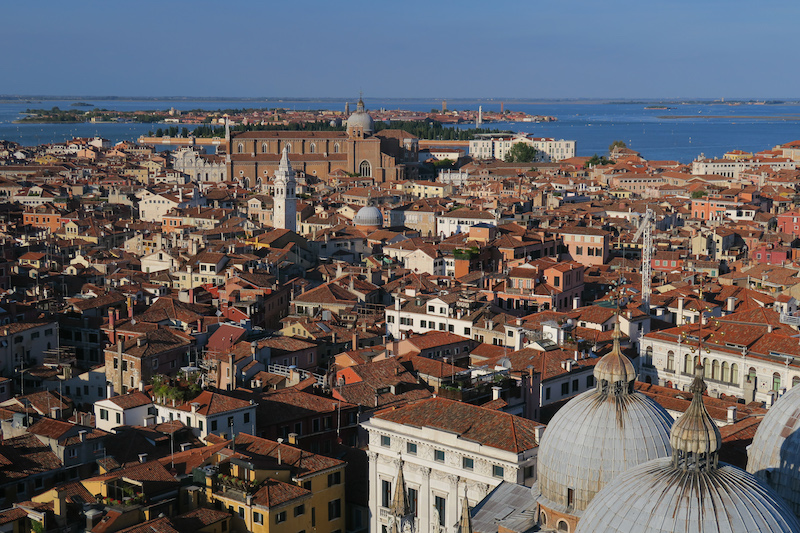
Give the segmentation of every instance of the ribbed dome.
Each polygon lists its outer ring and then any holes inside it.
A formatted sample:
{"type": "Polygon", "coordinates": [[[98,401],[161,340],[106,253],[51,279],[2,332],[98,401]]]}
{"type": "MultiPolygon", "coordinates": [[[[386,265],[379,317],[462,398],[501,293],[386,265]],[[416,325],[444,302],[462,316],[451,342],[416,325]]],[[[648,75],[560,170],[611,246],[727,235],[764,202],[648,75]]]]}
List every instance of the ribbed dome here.
{"type": "Polygon", "coordinates": [[[381,212],[377,207],[371,206],[365,206],[360,209],[353,220],[353,224],[357,226],[373,226],[382,227],[383,223],[383,216],[381,212]]]}
{"type": "Polygon", "coordinates": [[[356,112],[351,115],[347,120],[347,129],[348,131],[354,128],[359,128],[363,131],[365,135],[374,133],[374,122],[372,118],[365,110],[363,100],[359,99],[356,112]]]}
{"type": "Polygon", "coordinates": [[[628,533],[693,533],[800,532],[800,524],[780,497],[751,474],[732,466],[718,463],[718,451],[721,443],[720,434],[704,406],[702,394],[706,387],[703,378],[703,366],[697,365],[691,389],[694,395],[690,407],[672,428],[671,442],[673,446],[672,457],[653,460],[633,468],[613,480],[600,491],[586,509],[575,531],[579,533],[609,532],[628,533]]]}
{"type": "Polygon", "coordinates": [[[693,393],[693,399],[689,407],[672,428],[670,442],[673,450],[681,450],[688,454],[700,457],[708,455],[718,451],[721,446],[721,434],[716,424],[707,413],[702,400],[702,394],[707,388],[703,380],[703,367],[699,364],[695,369],[695,378],[689,390],[693,393]]]}
{"type": "Polygon", "coordinates": [[[800,524],[782,500],[754,476],[738,468],[724,464],[711,471],[692,472],[674,468],[670,458],[662,458],[634,467],[618,477],[598,493],[584,513],[574,533],[694,533],[793,532],[800,531],[800,524]]]}
{"type": "Polygon", "coordinates": [[[755,434],[752,444],[749,448],[747,470],[764,481],[786,500],[796,516],[800,517],[800,444],[800,386],[795,386],[784,394],[769,410],[761,422],[755,434]]]}
{"type": "Polygon", "coordinates": [[[594,373],[606,381],[598,380],[596,389],[585,392],[568,402],[553,418],[544,433],[539,447],[537,485],[533,495],[543,507],[559,512],[579,516],[599,490],[618,475],[641,463],[670,455],[669,435],[673,419],[661,406],[649,398],[631,389],[635,374],[630,361],[621,353],[618,335],[615,335],[614,349],[598,363],[607,369],[594,373]],[[622,373],[610,369],[625,369],[622,373]],[[571,503],[567,490],[571,488],[571,503]]]}
{"type": "Polygon", "coordinates": [[[611,385],[619,383],[627,384],[635,381],[636,375],[635,369],[632,363],[621,351],[619,344],[619,340],[621,336],[619,321],[617,321],[613,332],[614,346],[611,352],[602,358],[596,365],[594,371],[594,375],[598,383],[606,382],[611,385]]]}

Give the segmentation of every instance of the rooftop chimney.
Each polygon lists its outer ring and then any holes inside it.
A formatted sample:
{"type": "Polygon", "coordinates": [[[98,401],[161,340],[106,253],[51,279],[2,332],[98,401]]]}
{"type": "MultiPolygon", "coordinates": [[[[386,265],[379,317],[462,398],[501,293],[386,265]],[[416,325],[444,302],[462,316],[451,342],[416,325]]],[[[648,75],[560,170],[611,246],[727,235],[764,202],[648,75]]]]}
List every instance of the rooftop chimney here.
{"type": "Polygon", "coordinates": [[[496,400],[500,399],[501,395],[502,388],[498,386],[493,386],[492,389],[492,400],[496,400]]]}
{"type": "Polygon", "coordinates": [[[297,445],[298,434],[296,433],[289,433],[288,436],[288,443],[291,445],[297,445]]]}
{"type": "Polygon", "coordinates": [[[737,420],[737,406],[733,405],[727,408],[727,422],[730,424],[735,423],[737,420]]]}
{"type": "Polygon", "coordinates": [[[140,453],[139,455],[138,453],[139,462],[142,463],[146,463],[147,461],[148,454],[146,453],[140,453]]]}
{"type": "Polygon", "coordinates": [[[541,439],[546,428],[546,426],[542,425],[534,427],[534,437],[537,444],[537,445],[541,443],[541,439]]]}
{"type": "Polygon", "coordinates": [[[138,336],[136,339],[136,343],[138,347],[140,347],[144,346],[146,340],[143,335],[142,336],[138,336]]]}
{"type": "Polygon", "coordinates": [[[85,430],[80,430],[78,433],[80,441],[81,442],[85,442],[87,431],[85,430]]]}

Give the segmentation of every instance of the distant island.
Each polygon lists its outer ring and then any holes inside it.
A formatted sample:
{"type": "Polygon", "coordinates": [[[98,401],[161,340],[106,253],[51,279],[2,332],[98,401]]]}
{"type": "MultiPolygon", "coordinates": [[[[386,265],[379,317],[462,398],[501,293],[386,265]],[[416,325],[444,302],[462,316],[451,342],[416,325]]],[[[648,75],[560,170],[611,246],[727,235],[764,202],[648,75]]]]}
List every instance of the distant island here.
{"type": "Polygon", "coordinates": [[[72,107],[94,107],[94,104],[83,102],[76,102],[69,105],[72,107]]]}

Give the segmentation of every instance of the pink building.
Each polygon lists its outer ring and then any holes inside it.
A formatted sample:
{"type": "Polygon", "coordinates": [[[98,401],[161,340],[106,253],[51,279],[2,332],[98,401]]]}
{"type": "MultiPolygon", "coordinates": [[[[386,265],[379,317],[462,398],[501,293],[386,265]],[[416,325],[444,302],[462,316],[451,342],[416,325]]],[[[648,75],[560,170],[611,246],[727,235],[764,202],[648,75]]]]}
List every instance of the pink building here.
{"type": "Polygon", "coordinates": [[[609,249],[611,236],[610,232],[596,228],[586,227],[571,227],[557,230],[560,234],[569,259],[576,261],[585,266],[594,266],[601,265],[607,262],[609,255],[609,249]]]}

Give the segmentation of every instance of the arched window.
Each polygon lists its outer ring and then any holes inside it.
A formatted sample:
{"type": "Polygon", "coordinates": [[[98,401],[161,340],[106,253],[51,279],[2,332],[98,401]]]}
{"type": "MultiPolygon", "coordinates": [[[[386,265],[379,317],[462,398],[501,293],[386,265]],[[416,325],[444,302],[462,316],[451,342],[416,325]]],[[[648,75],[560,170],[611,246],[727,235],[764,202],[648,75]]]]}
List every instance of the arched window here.
{"type": "Polygon", "coordinates": [[[291,153],[292,149],[292,147],[291,143],[286,143],[286,145],[287,151],[291,153]]]}
{"type": "Polygon", "coordinates": [[[244,178],[244,186],[245,188],[249,188],[250,186],[250,179],[251,178],[248,177],[244,178]]]}
{"type": "Polygon", "coordinates": [[[718,380],[719,380],[719,372],[720,368],[719,361],[715,360],[712,363],[711,379],[718,380]]]}
{"type": "Polygon", "coordinates": [[[239,142],[237,146],[237,153],[243,153],[244,151],[244,147],[243,143],[239,142]]]}
{"type": "Polygon", "coordinates": [[[309,153],[316,153],[316,147],[315,143],[311,142],[309,146],[309,153]]]}
{"type": "Polygon", "coordinates": [[[339,153],[340,151],[340,146],[338,142],[334,144],[333,151],[335,153],[339,153]]]}
{"type": "Polygon", "coordinates": [[[558,523],[557,527],[557,531],[561,531],[568,532],[569,530],[568,525],[564,520],[560,520],[558,523]]]}
{"type": "Polygon", "coordinates": [[[372,175],[371,166],[369,162],[370,161],[365,160],[363,161],[362,161],[359,167],[359,174],[362,176],[367,177],[371,177],[372,175]]]}
{"type": "Polygon", "coordinates": [[[779,373],[775,372],[773,375],[772,384],[772,390],[775,391],[779,391],[781,387],[781,377],[779,373]]]}
{"type": "Polygon", "coordinates": [[[703,375],[704,379],[705,377],[710,375],[709,360],[708,358],[704,358],[703,361],[703,375]]]}
{"type": "Polygon", "coordinates": [[[687,354],[683,357],[685,357],[684,362],[684,373],[689,374],[691,374],[692,370],[692,359],[691,355],[687,354]]]}
{"type": "Polygon", "coordinates": [[[268,149],[268,144],[267,142],[263,142],[262,145],[262,153],[267,153],[268,149]]]}
{"type": "Polygon", "coordinates": [[[547,516],[545,512],[544,511],[540,511],[540,525],[545,526],[547,525],[547,516]]]}
{"type": "Polygon", "coordinates": [[[652,360],[653,350],[652,346],[648,346],[645,351],[644,364],[647,366],[652,366],[652,360]]]}
{"type": "Polygon", "coordinates": [[[748,373],[747,380],[755,385],[757,382],[757,376],[756,369],[752,367],[750,367],[748,371],[748,373]]]}
{"type": "Polygon", "coordinates": [[[734,362],[731,366],[731,377],[730,382],[736,384],[739,382],[738,373],[738,365],[734,362]]]}
{"type": "Polygon", "coordinates": [[[675,369],[675,357],[674,353],[671,349],[670,351],[668,351],[667,357],[666,370],[670,371],[674,371],[675,369]]]}
{"type": "Polygon", "coordinates": [[[721,379],[723,382],[730,382],[730,368],[728,363],[727,362],[723,362],[722,364],[722,368],[721,379]]]}
{"type": "Polygon", "coordinates": [[[792,387],[793,387],[799,383],[800,383],[800,376],[794,376],[792,379],[792,387]]]}

